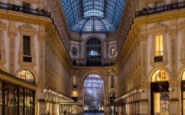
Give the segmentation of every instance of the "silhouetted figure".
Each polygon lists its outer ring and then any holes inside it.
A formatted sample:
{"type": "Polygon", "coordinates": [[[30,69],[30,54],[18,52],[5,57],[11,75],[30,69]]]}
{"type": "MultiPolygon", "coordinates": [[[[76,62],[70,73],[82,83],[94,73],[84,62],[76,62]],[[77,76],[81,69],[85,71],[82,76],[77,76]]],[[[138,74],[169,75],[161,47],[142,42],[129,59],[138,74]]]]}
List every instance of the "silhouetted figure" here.
{"type": "Polygon", "coordinates": [[[66,111],[64,111],[64,115],[66,115],[66,111]]]}

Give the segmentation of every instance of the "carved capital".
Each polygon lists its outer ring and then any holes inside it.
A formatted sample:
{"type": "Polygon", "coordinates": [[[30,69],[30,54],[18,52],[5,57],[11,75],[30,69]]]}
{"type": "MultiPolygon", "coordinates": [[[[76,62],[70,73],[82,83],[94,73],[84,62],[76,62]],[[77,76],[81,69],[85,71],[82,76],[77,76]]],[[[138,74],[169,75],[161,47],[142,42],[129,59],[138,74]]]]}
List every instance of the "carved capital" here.
{"type": "Polygon", "coordinates": [[[14,31],[9,31],[8,34],[10,38],[12,37],[16,37],[17,35],[18,34],[14,31]]]}
{"type": "Polygon", "coordinates": [[[44,36],[39,36],[38,39],[40,41],[45,41],[47,39],[46,36],[42,35],[44,36]]]}
{"type": "Polygon", "coordinates": [[[19,27],[21,29],[27,29],[36,31],[36,28],[35,28],[29,24],[27,23],[19,27]]]}
{"type": "Polygon", "coordinates": [[[169,35],[172,39],[177,38],[178,32],[176,31],[172,31],[168,33],[170,34],[169,35]]]}
{"type": "Polygon", "coordinates": [[[147,36],[145,35],[140,35],[139,38],[140,41],[146,41],[147,40],[147,36]]]}

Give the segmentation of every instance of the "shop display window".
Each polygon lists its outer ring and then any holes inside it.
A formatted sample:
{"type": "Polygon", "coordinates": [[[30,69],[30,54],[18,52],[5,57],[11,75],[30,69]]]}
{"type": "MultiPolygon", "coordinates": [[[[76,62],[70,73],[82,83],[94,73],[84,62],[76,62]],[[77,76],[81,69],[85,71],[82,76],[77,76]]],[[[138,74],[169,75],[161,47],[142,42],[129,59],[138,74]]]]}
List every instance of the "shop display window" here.
{"type": "Polygon", "coordinates": [[[77,114],[78,112],[78,106],[76,105],[72,105],[72,114],[77,114]]]}
{"type": "Polygon", "coordinates": [[[182,102],[181,100],[182,104],[182,114],[185,115],[185,70],[182,75],[182,80],[181,85],[182,95],[181,93],[182,97],[182,102]]]}
{"type": "Polygon", "coordinates": [[[154,93],[154,115],[169,115],[169,93],[167,92],[163,92],[159,93],[154,93]]]}
{"type": "Polygon", "coordinates": [[[4,81],[0,81],[1,94],[0,97],[0,115],[34,115],[35,107],[35,102],[34,104],[35,96],[35,91],[30,89],[13,84],[9,82],[4,81]]]}
{"type": "Polygon", "coordinates": [[[183,107],[183,115],[185,115],[185,92],[183,92],[183,99],[182,97],[183,101],[182,99],[183,107]]]}

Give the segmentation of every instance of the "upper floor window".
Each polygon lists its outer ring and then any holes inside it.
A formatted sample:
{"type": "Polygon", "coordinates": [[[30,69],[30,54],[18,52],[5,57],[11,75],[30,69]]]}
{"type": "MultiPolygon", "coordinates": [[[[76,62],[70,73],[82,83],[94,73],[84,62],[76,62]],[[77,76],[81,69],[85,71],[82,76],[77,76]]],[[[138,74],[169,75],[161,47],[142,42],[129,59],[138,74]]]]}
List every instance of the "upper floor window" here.
{"type": "Polygon", "coordinates": [[[116,50],[115,47],[112,47],[111,50],[111,56],[114,56],[116,54],[116,50]]]}
{"type": "Polygon", "coordinates": [[[26,9],[30,9],[30,3],[24,2],[23,3],[23,8],[26,9]]]}
{"type": "Polygon", "coordinates": [[[157,11],[161,11],[162,10],[163,2],[156,2],[157,11]]]}
{"type": "Polygon", "coordinates": [[[95,38],[92,38],[87,41],[86,53],[87,51],[86,57],[87,61],[87,65],[92,66],[96,66],[101,65],[101,43],[99,39],[95,38]]]}
{"type": "Polygon", "coordinates": [[[73,76],[73,80],[72,78],[73,82],[73,85],[77,85],[77,81],[76,76],[73,76]]]}
{"type": "Polygon", "coordinates": [[[18,77],[29,82],[35,83],[33,82],[35,82],[34,75],[32,74],[33,73],[28,70],[23,70],[19,72],[17,77],[18,77]]]}
{"type": "Polygon", "coordinates": [[[75,57],[77,54],[77,49],[78,48],[74,47],[72,49],[72,53],[75,57]]]}
{"type": "Polygon", "coordinates": [[[30,36],[25,36],[24,34],[23,39],[23,61],[26,62],[32,62],[31,53],[31,41],[30,36]]]}
{"type": "Polygon", "coordinates": [[[114,75],[111,75],[111,84],[114,84],[114,75]]]}
{"type": "Polygon", "coordinates": [[[24,2],[23,3],[23,11],[26,12],[30,12],[30,3],[24,2]]]}
{"type": "Polygon", "coordinates": [[[155,47],[156,45],[155,49],[156,53],[156,56],[162,56],[163,54],[163,35],[157,35],[155,40],[156,42],[155,47]]]}
{"type": "Polygon", "coordinates": [[[29,55],[30,56],[31,55],[30,48],[30,36],[25,36],[24,34],[23,39],[23,55],[29,55]]]}

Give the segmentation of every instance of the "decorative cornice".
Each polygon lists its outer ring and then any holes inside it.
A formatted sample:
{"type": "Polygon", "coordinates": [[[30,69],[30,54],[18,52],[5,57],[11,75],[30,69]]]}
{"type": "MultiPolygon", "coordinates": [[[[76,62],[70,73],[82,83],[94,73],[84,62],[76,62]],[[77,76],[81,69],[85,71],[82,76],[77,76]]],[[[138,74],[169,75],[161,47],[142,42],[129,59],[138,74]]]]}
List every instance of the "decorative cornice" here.
{"type": "Polygon", "coordinates": [[[0,19],[0,27],[4,27],[5,28],[7,26],[5,22],[4,24],[0,19]]]}
{"type": "Polygon", "coordinates": [[[178,32],[176,31],[171,31],[170,30],[169,35],[171,38],[176,38],[178,34],[178,32]]]}
{"type": "Polygon", "coordinates": [[[13,31],[9,31],[8,33],[9,37],[11,36],[15,36],[13,37],[17,36],[17,32],[13,31]]]}
{"type": "Polygon", "coordinates": [[[27,24],[22,24],[24,25],[18,27],[21,29],[26,30],[36,31],[36,28],[35,28],[31,25],[29,23],[25,23],[27,24]]]}
{"type": "Polygon", "coordinates": [[[180,21],[180,25],[185,25],[185,20],[181,22],[180,21]]]}
{"type": "Polygon", "coordinates": [[[149,64],[153,67],[162,66],[166,66],[168,63],[168,61],[164,61],[160,62],[153,62],[149,64]]]}
{"type": "Polygon", "coordinates": [[[167,27],[163,24],[159,22],[157,23],[153,26],[149,29],[151,30],[156,29],[166,28],[167,27]]]}

